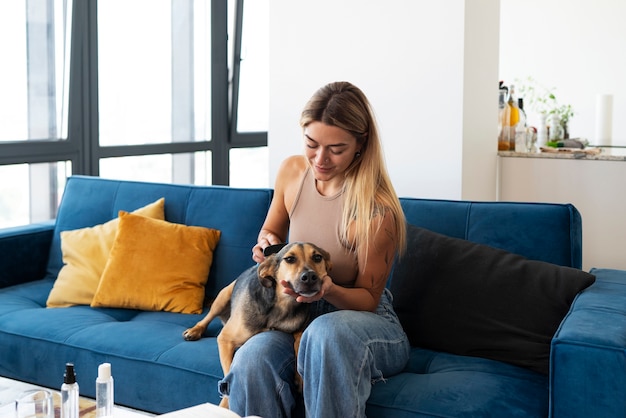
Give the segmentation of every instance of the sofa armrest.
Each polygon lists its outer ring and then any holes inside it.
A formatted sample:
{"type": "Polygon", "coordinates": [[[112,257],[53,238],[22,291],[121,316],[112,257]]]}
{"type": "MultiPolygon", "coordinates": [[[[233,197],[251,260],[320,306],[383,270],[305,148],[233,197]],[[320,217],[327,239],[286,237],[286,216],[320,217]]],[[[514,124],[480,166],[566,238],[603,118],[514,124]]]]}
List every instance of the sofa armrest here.
{"type": "Polygon", "coordinates": [[[550,373],[550,417],[626,417],[626,271],[606,269],[592,269],[591,273],[596,275],[596,282],[578,296],[556,334],[552,342],[550,373]]]}
{"type": "Polygon", "coordinates": [[[46,222],[11,228],[0,229],[0,288],[43,278],[45,274],[54,227],[54,221],[46,222]]]}

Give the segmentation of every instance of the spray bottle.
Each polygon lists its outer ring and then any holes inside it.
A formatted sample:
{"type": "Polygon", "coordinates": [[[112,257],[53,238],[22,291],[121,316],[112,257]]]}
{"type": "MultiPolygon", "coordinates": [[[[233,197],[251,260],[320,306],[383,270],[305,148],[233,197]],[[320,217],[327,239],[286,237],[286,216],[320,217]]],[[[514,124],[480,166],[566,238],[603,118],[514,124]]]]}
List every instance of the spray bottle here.
{"type": "Polygon", "coordinates": [[[61,387],[61,418],[79,418],[79,387],[76,381],[76,376],[73,363],[67,363],[64,375],[64,382],[61,387]]]}

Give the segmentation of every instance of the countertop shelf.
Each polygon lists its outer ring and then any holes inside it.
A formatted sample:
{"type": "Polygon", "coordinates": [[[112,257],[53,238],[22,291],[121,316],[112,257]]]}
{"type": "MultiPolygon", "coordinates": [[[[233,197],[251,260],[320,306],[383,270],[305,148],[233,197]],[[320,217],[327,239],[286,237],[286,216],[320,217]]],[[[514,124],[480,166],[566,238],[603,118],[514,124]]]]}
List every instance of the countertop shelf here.
{"type": "Polygon", "coordinates": [[[599,153],[595,154],[582,152],[571,151],[565,152],[537,152],[529,153],[510,151],[498,151],[498,156],[503,157],[530,158],[563,159],[587,160],[606,161],[626,161],[626,148],[601,148],[599,153]]]}

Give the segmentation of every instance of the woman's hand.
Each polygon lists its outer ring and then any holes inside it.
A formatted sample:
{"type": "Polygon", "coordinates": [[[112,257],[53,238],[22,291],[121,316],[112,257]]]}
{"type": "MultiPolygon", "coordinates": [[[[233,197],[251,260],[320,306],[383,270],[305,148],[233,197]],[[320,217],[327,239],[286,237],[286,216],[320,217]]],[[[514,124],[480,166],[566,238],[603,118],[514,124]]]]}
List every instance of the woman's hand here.
{"type": "Polygon", "coordinates": [[[262,250],[271,245],[283,243],[283,240],[275,234],[270,232],[262,232],[259,237],[257,244],[252,248],[252,257],[255,262],[260,263],[264,261],[265,257],[262,250]]]}
{"type": "Polygon", "coordinates": [[[280,282],[283,287],[283,292],[295,298],[297,302],[302,303],[312,303],[317,301],[321,299],[330,292],[335,285],[329,275],[326,275],[321,278],[322,284],[319,292],[312,296],[308,297],[303,296],[295,292],[287,281],[283,280],[280,282]]]}

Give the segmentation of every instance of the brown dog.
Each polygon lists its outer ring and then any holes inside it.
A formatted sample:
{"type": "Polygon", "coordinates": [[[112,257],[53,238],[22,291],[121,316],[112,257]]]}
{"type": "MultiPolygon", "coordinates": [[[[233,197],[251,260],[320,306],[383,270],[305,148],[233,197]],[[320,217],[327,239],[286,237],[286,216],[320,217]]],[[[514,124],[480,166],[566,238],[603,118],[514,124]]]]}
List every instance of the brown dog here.
{"type": "MultiPolygon", "coordinates": [[[[235,350],[240,347],[255,334],[269,330],[277,330],[294,334],[294,349],[297,354],[301,335],[308,321],[309,304],[296,302],[295,298],[285,293],[281,282],[285,281],[294,292],[307,297],[315,295],[321,289],[321,280],[331,268],[330,255],[324,250],[311,243],[295,242],[286,245],[276,253],[266,256],[265,260],[256,267],[254,266],[245,271],[234,281],[219,292],[207,315],[193,327],[182,333],[186,340],[199,340],[211,321],[219,316],[224,325],[217,339],[220,360],[225,376],[229,372],[235,350]]],[[[228,407],[227,398],[223,398],[219,406],[228,407]]],[[[302,386],[299,376],[296,372],[297,386],[302,386]]]]}

